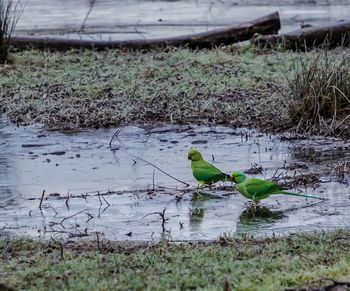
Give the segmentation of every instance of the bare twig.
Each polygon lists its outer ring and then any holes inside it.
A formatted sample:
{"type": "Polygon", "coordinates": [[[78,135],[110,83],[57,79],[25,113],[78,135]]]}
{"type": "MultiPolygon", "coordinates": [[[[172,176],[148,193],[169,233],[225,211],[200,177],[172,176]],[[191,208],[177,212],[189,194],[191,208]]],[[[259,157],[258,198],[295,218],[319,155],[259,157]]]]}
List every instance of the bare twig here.
{"type": "Polygon", "coordinates": [[[84,209],[84,210],[78,212],[70,216],[63,218],[59,224],[64,228],[65,228],[63,224],[64,221],[76,216],[86,211],[88,209],[84,209]]]}
{"type": "Polygon", "coordinates": [[[82,192],[81,197],[82,198],[87,202],[87,199],[88,193],[84,194],[82,192]]]}
{"type": "Polygon", "coordinates": [[[96,1],[97,0],[90,0],[90,6],[88,11],[85,17],[81,26],[80,31],[84,31],[86,22],[93,8],[96,1]]]}
{"type": "Polygon", "coordinates": [[[166,219],[165,217],[165,213],[166,209],[165,207],[160,215],[162,219],[162,229],[164,233],[165,230],[165,222],[170,219],[166,219]]]}
{"type": "Polygon", "coordinates": [[[59,241],[60,249],[60,254],[61,260],[64,260],[64,250],[63,245],[61,241],[59,241]]]}
{"type": "Polygon", "coordinates": [[[69,198],[69,194],[68,192],[65,202],[66,206],[69,211],[69,206],[68,202],[70,197],[69,198]]]}
{"type": "Polygon", "coordinates": [[[58,213],[53,206],[50,205],[49,208],[51,208],[55,213],[56,216],[58,213]]]}
{"type": "Polygon", "coordinates": [[[102,202],[100,192],[98,191],[97,193],[99,194],[97,195],[99,199],[100,205],[101,207],[103,203],[102,202]]]}
{"type": "Polygon", "coordinates": [[[109,146],[111,150],[115,150],[117,148],[112,148],[112,143],[113,139],[117,137],[119,135],[120,131],[119,128],[113,135],[109,143],[109,146]]]}
{"type": "MultiPolygon", "coordinates": [[[[145,160],[135,155],[131,154],[135,159],[132,159],[134,163],[132,164],[134,165],[136,164],[136,160],[138,159],[152,166],[163,173],[164,174],[173,179],[187,186],[188,187],[191,185],[187,183],[178,179],[171,175],[165,172],[165,171],[161,169],[157,166],[152,163],[145,160]]],[[[113,151],[112,146],[112,140],[116,137],[117,137],[120,132],[120,130],[117,130],[112,137],[109,144],[110,147],[113,151]]]]}
{"type": "Polygon", "coordinates": [[[110,203],[105,199],[103,195],[100,195],[107,205],[110,206],[110,203]]]}
{"type": "Polygon", "coordinates": [[[162,225],[161,223],[162,229],[163,234],[165,231],[165,225],[166,221],[170,220],[167,218],[165,218],[165,216],[166,208],[164,208],[162,212],[156,212],[150,213],[142,217],[142,219],[148,216],[157,214],[161,217],[162,221],[162,225]]]}
{"type": "Polygon", "coordinates": [[[100,218],[100,217],[110,206],[111,205],[107,205],[102,211],[101,213],[101,206],[99,207],[99,211],[98,218],[100,218]]]}
{"type": "Polygon", "coordinates": [[[87,214],[89,218],[84,222],[87,223],[92,219],[95,217],[91,214],[89,213],[85,213],[87,214]]]}
{"type": "Polygon", "coordinates": [[[8,55],[10,43],[11,38],[19,19],[21,16],[23,11],[23,7],[19,1],[10,0],[4,1],[5,0],[0,0],[0,63],[6,63],[8,55]]]}
{"type": "Polygon", "coordinates": [[[42,203],[44,198],[45,192],[45,190],[43,190],[40,201],[39,208],[41,211],[42,209],[42,203]]]}
{"type": "Polygon", "coordinates": [[[165,171],[161,169],[157,166],[152,163],[145,160],[137,156],[134,156],[135,158],[140,160],[152,166],[164,174],[173,179],[187,186],[188,187],[191,185],[187,183],[178,179],[171,175],[165,172],[165,171]]]}
{"type": "Polygon", "coordinates": [[[101,251],[100,243],[99,232],[96,232],[96,238],[97,242],[98,250],[101,251]]]}

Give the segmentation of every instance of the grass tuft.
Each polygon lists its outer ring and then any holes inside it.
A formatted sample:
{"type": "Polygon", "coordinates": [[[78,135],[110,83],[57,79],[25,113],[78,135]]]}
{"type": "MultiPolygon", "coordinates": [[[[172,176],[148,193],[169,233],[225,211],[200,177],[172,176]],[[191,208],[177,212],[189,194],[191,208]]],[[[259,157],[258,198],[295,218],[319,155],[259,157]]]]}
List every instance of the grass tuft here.
{"type": "Polygon", "coordinates": [[[0,63],[6,63],[8,59],[9,50],[11,37],[17,23],[21,14],[21,10],[18,10],[20,2],[19,1],[15,3],[13,0],[0,0],[0,63]]]}
{"type": "Polygon", "coordinates": [[[335,55],[330,55],[327,50],[315,51],[311,53],[311,58],[307,59],[299,56],[294,58],[294,64],[295,68],[293,71],[292,78],[287,77],[292,96],[292,102],[289,109],[289,114],[293,124],[295,124],[298,130],[309,131],[315,131],[316,128],[319,133],[328,134],[334,134],[344,129],[350,116],[350,57],[348,53],[342,53],[335,55]]]}

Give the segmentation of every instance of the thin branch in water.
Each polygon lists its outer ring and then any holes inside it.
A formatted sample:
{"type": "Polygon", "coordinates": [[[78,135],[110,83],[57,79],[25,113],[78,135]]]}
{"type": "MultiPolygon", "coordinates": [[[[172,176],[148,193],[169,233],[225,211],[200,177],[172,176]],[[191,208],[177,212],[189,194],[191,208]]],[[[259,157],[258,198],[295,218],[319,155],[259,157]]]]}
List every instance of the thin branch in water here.
{"type": "Polygon", "coordinates": [[[40,201],[39,208],[41,211],[42,209],[42,203],[44,198],[45,192],[45,190],[43,190],[40,201]]]}
{"type": "MultiPolygon", "coordinates": [[[[167,173],[163,170],[157,166],[152,163],[145,160],[135,155],[131,154],[134,158],[133,161],[133,165],[137,164],[136,163],[137,158],[138,159],[152,166],[164,174],[173,179],[187,186],[188,187],[191,185],[183,181],[178,179],[171,175],[167,173]]],[[[120,130],[117,130],[112,137],[110,141],[109,146],[111,149],[112,150],[116,150],[112,148],[112,142],[115,137],[117,137],[120,132],[120,130]]]]}
{"type": "Polygon", "coordinates": [[[70,216],[63,218],[59,224],[64,228],[65,228],[63,224],[64,221],[74,217],[86,211],[88,209],[84,209],[84,210],[78,212],[70,216]]]}
{"type": "Polygon", "coordinates": [[[97,193],[99,193],[97,195],[99,199],[100,204],[100,208],[101,207],[103,203],[102,202],[100,195],[100,194],[99,190],[97,193]]]}
{"type": "Polygon", "coordinates": [[[162,225],[161,223],[162,228],[162,232],[165,233],[165,225],[166,221],[170,220],[167,218],[165,218],[165,216],[166,208],[164,208],[162,212],[155,212],[147,214],[146,215],[142,217],[142,219],[148,216],[157,214],[160,215],[160,216],[162,220],[162,225]]]}
{"type": "Polygon", "coordinates": [[[49,208],[51,208],[55,213],[55,217],[58,213],[53,206],[50,205],[49,208]]]}
{"type": "Polygon", "coordinates": [[[109,146],[111,150],[115,150],[118,148],[112,148],[112,142],[114,138],[118,137],[119,134],[121,130],[118,129],[113,135],[109,143],[109,146]]]}
{"type": "Polygon", "coordinates": [[[187,186],[188,187],[191,185],[183,181],[178,179],[171,175],[167,173],[163,170],[161,169],[157,166],[152,163],[145,160],[139,157],[135,156],[133,157],[136,159],[138,159],[152,166],[164,174],[173,179],[187,186]]]}
{"type": "Polygon", "coordinates": [[[100,218],[100,217],[110,206],[111,205],[107,205],[101,212],[101,206],[99,207],[99,211],[98,218],[100,218]]]}
{"type": "Polygon", "coordinates": [[[81,196],[87,203],[87,199],[88,193],[84,194],[82,192],[81,196]]]}
{"type": "Polygon", "coordinates": [[[88,11],[85,17],[81,26],[80,31],[84,31],[86,22],[95,4],[96,0],[90,0],[90,6],[88,11]]]}
{"type": "Polygon", "coordinates": [[[92,219],[95,217],[91,214],[89,213],[85,213],[87,214],[89,218],[84,222],[87,223],[92,219]]]}
{"type": "Polygon", "coordinates": [[[102,198],[109,207],[110,205],[110,203],[105,199],[103,195],[101,195],[102,198]]]}
{"type": "Polygon", "coordinates": [[[70,197],[69,196],[69,192],[67,195],[66,201],[65,199],[65,204],[68,210],[69,210],[69,206],[68,202],[70,197]]]}

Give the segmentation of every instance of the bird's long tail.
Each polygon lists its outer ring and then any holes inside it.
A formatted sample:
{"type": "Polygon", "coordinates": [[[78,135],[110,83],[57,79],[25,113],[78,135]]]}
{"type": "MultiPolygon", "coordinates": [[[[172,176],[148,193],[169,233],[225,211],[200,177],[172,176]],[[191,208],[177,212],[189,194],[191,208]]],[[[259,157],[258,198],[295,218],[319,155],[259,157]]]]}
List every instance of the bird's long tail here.
{"type": "Polygon", "coordinates": [[[288,195],[302,197],[307,198],[318,199],[323,200],[327,200],[327,198],[318,197],[318,196],[309,195],[294,193],[293,192],[281,191],[280,193],[288,195]]]}

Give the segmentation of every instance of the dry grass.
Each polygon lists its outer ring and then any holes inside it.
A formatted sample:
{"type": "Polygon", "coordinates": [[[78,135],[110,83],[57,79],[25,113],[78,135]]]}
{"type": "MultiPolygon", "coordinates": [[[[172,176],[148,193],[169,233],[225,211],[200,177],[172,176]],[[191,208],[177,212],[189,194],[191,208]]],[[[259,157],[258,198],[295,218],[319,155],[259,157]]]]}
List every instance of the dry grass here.
{"type": "Polygon", "coordinates": [[[0,111],[5,112],[10,119],[17,124],[42,123],[52,126],[65,127],[99,127],[118,126],[126,124],[153,124],[161,122],[175,123],[225,124],[235,126],[261,125],[265,127],[279,128],[286,123],[287,109],[281,100],[281,91],[276,82],[280,75],[277,68],[280,64],[250,49],[232,52],[224,49],[195,51],[184,48],[163,50],[153,50],[146,52],[128,52],[117,50],[111,50],[103,52],[85,51],[53,52],[25,51],[15,54],[15,66],[5,70],[0,79],[0,111]],[[269,62],[271,69],[266,71],[266,62],[269,62]]]}
{"type": "Polygon", "coordinates": [[[330,165],[331,171],[331,175],[336,176],[340,178],[340,181],[346,181],[347,175],[350,174],[350,162],[348,161],[341,161],[330,165]]]}
{"type": "Polygon", "coordinates": [[[224,124],[230,126],[244,126],[279,132],[295,128],[299,131],[350,137],[350,128],[345,126],[350,123],[348,103],[349,87],[348,75],[350,50],[345,48],[328,52],[326,60],[323,52],[280,52],[259,50],[252,46],[238,47],[233,46],[207,50],[191,50],[184,48],[178,48],[140,52],[113,50],[101,52],[74,50],[62,53],[30,50],[14,54],[14,66],[0,66],[0,112],[4,112],[16,124],[41,123],[61,128],[122,126],[126,124],[190,123],[207,124],[224,124]],[[290,85],[282,75],[283,70],[288,71],[287,78],[290,85]]]}
{"type": "Polygon", "coordinates": [[[348,123],[350,115],[350,57],[348,53],[342,53],[335,55],[330,55],[326,49],[319,52],[312,52],[310,59],[298,57],[294,59],[295,69],[291,78],[287,77],[293,100],[290,107],[289,112],[292,123],[296,125],[297,130],[315,132],[317,128],[318,133],[329,134],[338,134],[345,130],[348,130],[348,123]]]}
{"type": "Polygon", "coordinates": [[[8,59],[9,48],[10,44],[10,40],[13,32],[21,14],[21,8],[19,10],[20,2],[16,2],[16,3],[12,0],[0,0],[0,63],[6,63],[8,59]]]}

